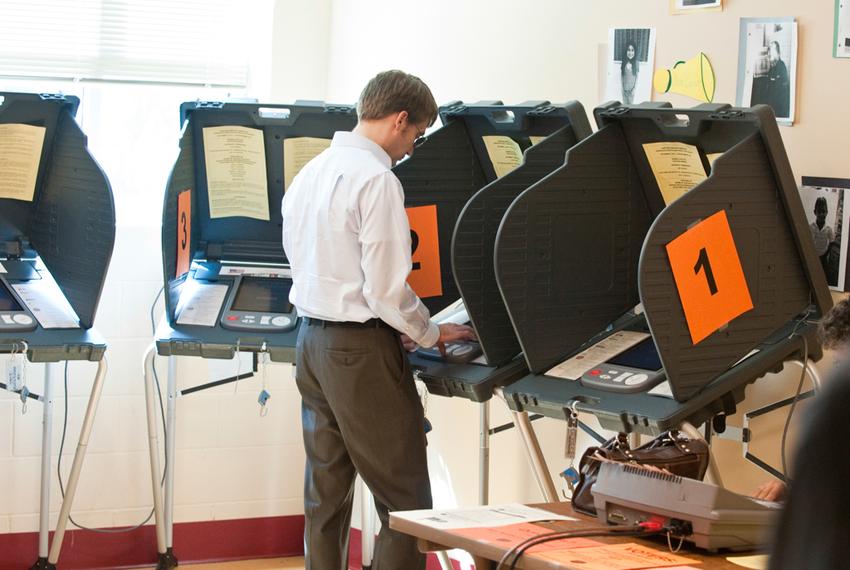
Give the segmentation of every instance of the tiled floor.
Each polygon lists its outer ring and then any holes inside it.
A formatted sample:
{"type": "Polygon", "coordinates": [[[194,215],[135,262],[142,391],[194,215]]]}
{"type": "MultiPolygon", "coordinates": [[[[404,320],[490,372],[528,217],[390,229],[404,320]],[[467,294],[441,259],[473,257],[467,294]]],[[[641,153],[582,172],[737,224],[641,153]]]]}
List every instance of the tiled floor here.
{"type": "Polygon", "coordinates": [[[304,558],[277,558],[259,560],[206,564],[180,565],[188,570],[304,570],[304,558]]]}

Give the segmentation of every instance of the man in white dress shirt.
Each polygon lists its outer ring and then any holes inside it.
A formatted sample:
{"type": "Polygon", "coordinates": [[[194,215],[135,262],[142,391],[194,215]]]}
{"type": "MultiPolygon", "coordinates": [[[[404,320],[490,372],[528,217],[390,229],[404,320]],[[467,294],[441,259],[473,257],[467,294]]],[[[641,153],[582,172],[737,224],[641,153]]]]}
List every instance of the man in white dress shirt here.
{"type": "Polygon", "coordinates": [[[306,455],[305,486],[305,560],[307,570],[346,570],[348,542],[355,473],[359,473],[373,494],[382,525],[373,556],[373,570],[413,570],[426,567],[424,556],[418,552],[414,539],[389,528],[387,511],[431,508],[431,494],[426,460],[423,412],[405,350],[417,344],[427,347],[474,338],[470,326],[433,324],[428,311],[406,282],[411,266],[411,239],[402,186],[390,168],[413,150],[415,144],[437,117],[437,107],[429,88],[418,78],[396,70],[378,74],[367,84],[358,101],[358,124],[352,132],[336,132],[330,147],[302,168],[285,194],[282,205],[284,250],[291,265],[294,284],[289,298],[303,318],[296,350],[296,381],[302,397],[302,422],[306,455]]]}

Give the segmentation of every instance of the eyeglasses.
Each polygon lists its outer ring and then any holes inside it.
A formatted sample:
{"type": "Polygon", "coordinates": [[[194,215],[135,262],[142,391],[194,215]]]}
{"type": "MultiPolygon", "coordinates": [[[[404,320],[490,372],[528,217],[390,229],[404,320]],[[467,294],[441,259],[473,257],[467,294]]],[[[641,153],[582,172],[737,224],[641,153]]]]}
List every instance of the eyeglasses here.
{"type": "Polygon", "coordinates": [[[429,138],[425,135],[421,135],[414,139],[413,144],[413,148],[417,148],[423,145],[428,139],[429,138]]]}

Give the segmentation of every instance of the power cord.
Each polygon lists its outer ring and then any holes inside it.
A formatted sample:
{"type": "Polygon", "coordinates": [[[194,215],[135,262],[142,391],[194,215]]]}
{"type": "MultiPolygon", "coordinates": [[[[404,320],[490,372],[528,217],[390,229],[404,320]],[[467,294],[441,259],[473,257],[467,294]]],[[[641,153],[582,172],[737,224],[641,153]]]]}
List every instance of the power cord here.
{"type": "Polygon", "coordinates": [[[667,532],[669,534],[673,530],[664,527],[659,521],[646,521],[636,525],[607,527],[595,527],[574,531],[557,531],[539,535],[525,540],[514,546],[503,555],[497,565],[496,570],[514,570],[519,560],[526,551],[532,547],[549,541],[571,538],[603,536],[622,536],[626,537],[639,536],[645,536],[667,532]]]}
{"type": "MultiPolygon", "coordinates": [[[[64,501],[65,493],[61,469],[62,463],[62,457],[66,436],[68,417],[68,362],[66,360],[64,370],[64,416],[57,471],[61,496],[64,501]]],[[[132,526],[115,529],[98,529],[87,527],[76,522],[69,512],[69,522],[77,528],[84,530],[102,534],[120,534],[132,532],[140,528],[149,522],[154,515],[154,509],[152,509],[148,516],[140,523],[132,526]]],[[[158,397],[162,423],[163,433],[166,434],[166,428],[164,407],[160,385],[156,370],[155,360],[152,367],[158,397]]],[[[157,304],[164,291],[164,287],[159,290],[150,308],[150,318],[153,335],[155,333],[155,323],[154,312],[157,304]]],[[[167,454],[164,459],[164,469],[160,484],[163,487],[168,466],[168,459],[167,454]]]]}
{"type": "Polygon", "coordinates": [[[786,454],[786,448],[787,436],[791,422],[792,417],[799,399],[808,369],[808,343],[805,335],[801,335],[804,347],[802,360],[803,364],[800,379],[789,409],[784,426],[781,439],[781,456],[782,468],[786,481],[789,481],[786,454]]]}

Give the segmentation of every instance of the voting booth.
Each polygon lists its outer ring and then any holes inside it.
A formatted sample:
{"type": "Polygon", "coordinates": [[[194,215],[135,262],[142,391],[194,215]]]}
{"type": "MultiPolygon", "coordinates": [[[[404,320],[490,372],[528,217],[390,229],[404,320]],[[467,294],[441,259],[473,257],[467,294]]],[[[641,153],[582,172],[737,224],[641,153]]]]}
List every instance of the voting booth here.
{"type": "Polygon", "coordinates": [[[49,94],[0,93],[0,352],[13,355],[0,386],[20,395],[23,403],[43,401],[40,526],[38,559],[33,568],[56,568],[105,374],[105,341],[92,327],[115,240],[115,212],[109,181],[87,149],[87,138],[74,119],[80,101],[77,97],[49,94]],[[50,500],[53,385],[59,378],[57,363],[74,359],[99,363],[52,545],[48,544],[50,500]],[[44,394],[31,393],[25,382],[24,359],[45,364],[44,394]]]}
{"type": "Polygon", "coordinates": [[[796,185],[772,111],[766,106],[742,109],[721,105],[701,105],[691,109],[674,109],[663,103],[628,107],[611,102],[594,110],[599,130],[567,151],[566,164],[521,194],[507,210],[496,238],[495,263],[498,283],[531,373],[505,389],[510,407],[564,419],[581,412],[595,415],[605,429],[654,435],[687,422],[697,426],[718,415],[733,414],[746,386],[765,374],[778,371],[788,359],[818,360],[821,355],[815,322],[832,304],[813,246],[796,185]]]}
{"type": "Polygon", "coordinates": [[[230,359],[240,352],[253,352],[255,368],[258,354],[266,354],[274,362],[294,362],[299,318],[289,300],[291,273],[282,246],[281,202],[285,191],[301,167],[329,146],[335,131],[351,131],[356,124],[355,107],[311,102],[279,105],[209,102],[194,102],[181,104],[180,117],[183,126],[179,154],[168,181],[164,198],[162,232],[165,316],[156,333],[156,352],[169,357],[167,425],[165,446],[166,466],[164,497],[160,495],[153,383],[153,352],[146,356],[146,394],[159,561],[158,568],[171,568],[178,565],[172,549],[175,397],[247,377],[252,370],[244,370],[232,377],[177,391],[175,356],[230,359]]]}
{"type": "Polygon", "coordinates": [[[441,127],[427,136],[427,141],[394,169],[404,188],[413,244],[413,267],[408,281],[437,320],[472,324],[479,342],[449,344],[446,358],[435,348],[410,353],[411,365],[432,394],[458,396],[482,403],[492,396],[493,388],[519,378],[526,370],[524,361],[518,357],[520,349],[498,291],[492,266],[494,237],[504,210],[516,195],[563,163],[565,150],[592,132],[584,110],[578,101],[556,106],[547,102],[529,102],[514,106],[492,101],[466,105],[458,101],[440,108],[441,127]]]}

